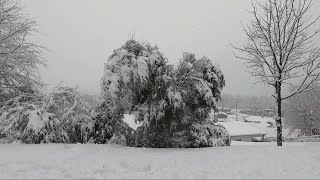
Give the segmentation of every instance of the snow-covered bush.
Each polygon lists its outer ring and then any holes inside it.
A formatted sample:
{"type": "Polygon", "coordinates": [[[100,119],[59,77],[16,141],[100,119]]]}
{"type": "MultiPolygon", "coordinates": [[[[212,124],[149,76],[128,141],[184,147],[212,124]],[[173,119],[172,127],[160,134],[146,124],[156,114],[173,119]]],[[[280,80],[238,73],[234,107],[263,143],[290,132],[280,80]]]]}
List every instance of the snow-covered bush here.
{"type": "Polygon", "coordinates": [[[34,121],[29,122],[30,116],[35,115],[37,109],[42,103],[43,96],[35,94],[21,94],[21,95],[11,99],[2,104],[0,111],[0,131],[2,142],[12,142],[15,140],[19,139],[32,128],[38,130],[38,126],[35,125],[34,121]]]}
{"type": "Polygon", "coordinates": [[[109,101],[104,101],[100,103],[99,103],[92,114],[93,120],[94,118],[95,128],[95,133],[93,137],[95,143],[103,144],[108,143],[111,138],[115,136],[115,137],[124,136],[126,141],[128,142],[124,143],[120,144],[124,144],[132,146],[133,142],[133,138],[134,130],[128,126],[129,125],[122,121],[123,114],[121,113],[121,109],[116,111],[110,112],[110,108],[112,108],[109,104],[105,103],[109,101]]]}
{"type": "Polygon", "coordinates": [[[58,119],[68,136],[68,142],[73,143],[79,142],[84,143],[88,141],[90,134],[94,133],[94,123],[91,117],[91,107],[85,102],[80,98],[80,94],[75,88],[63,86],[57,86],[49,95],[45,100],[42,108],[48,113],[52,114],[53,118],[58,119]]]}
{"type": "Polygon", "coordinates": [[[297,141],[300,142],[320,142],[320,136],[318,135],[314,135],[316,136],[311,136],[307,137],[303,136],[295,139],[299,140],[297,141]]]}
{"type": "Polygon", "coordinates": [[[172,131],[164,129],[158,128],[143,127],[139,127],[135,133],[136,140],[135,142],[135,146],[140,147],[165,148],[169,147],[174,148],[192,148],[205,147],[226,146],[230,146],[231,141],[230,136],[226,129],[223,126],[217,125],[210,121],[207,121],[199,123],[195,123],[190,126],[179,127],[179,130],[172,131]]]}
{"type": "Polygon", "coordinates": [[[125,136],[122,134],[114,134],[108,142],[108,144],[116,144],[125,146],[127,145],[127,141],[125,136]]]}
{"type": "Polygon", "coordinates": [[[224,146],[230,146],[230,142],[231,142],[230,136],[226,129],[222,126],[218,125],[216,125],[212,122],[208,121],[197,124],[193,124],[191,127],[191,134],[190,147],[203,147],[224,146]]]}
{"type": "Polygon", "coordinates": [[[166,128],[166,126],[160,123],[159,123],[158,127],[156,123],[152,124],[145,126],[138,127],[136,131],[135,132],[135,138],[134,145],[137,147],[142,147],[159,148],[180,147],[181,141],[176,144],[173,140],[173,131],[170,131],[170,128],[166,128]]]}
{"type": "Polygon", "coordinates": [[[90,116],[90,107],[85,104],[79,97],[79,93],[74,88],[58,86],[47,96],[33,94],[29,95],[23,94],[7,101],[5,105],[0,110],[0,134],[9,142],[16,140],[20,140],[25,143],[74,143],[79,142],[86,143],[89,139],[89,134],[94,132],[94,124],[90,116]]]}

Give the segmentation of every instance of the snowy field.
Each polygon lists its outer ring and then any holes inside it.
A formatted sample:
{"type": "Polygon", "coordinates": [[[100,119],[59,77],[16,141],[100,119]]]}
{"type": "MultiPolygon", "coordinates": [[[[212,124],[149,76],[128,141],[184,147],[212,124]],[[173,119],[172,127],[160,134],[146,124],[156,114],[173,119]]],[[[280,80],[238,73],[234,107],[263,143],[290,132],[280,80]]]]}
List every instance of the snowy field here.
{"type": "Polygon", "coordinates": [[[309,178],[320,178],[320,144],[312,143],[285,143],[283,147],[276,147],[275,143],[254,143],[232,142],[232,147],[227,147],[192,149],[157,149],[135,148],[126,147],[111,145],[94,145],[89,144],[85,145],[77,144],[73,145],[55,144],[29,145],[23,144],[0,144],[0,178],[91,178],[136,178],[140,179],[161,178],[261,178],[296,178],[300,179],[309,178]]]}

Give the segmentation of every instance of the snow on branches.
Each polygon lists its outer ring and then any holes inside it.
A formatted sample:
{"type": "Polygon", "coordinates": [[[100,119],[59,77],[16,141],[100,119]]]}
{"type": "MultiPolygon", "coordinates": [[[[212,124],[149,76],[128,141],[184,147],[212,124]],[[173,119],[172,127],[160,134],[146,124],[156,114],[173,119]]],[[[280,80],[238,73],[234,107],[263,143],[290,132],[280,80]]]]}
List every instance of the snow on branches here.
{"type": "MultiPolygon", "coordinates": [[[[189,53],[185,53],[182,60],[177,68],[167,64],[167,61],[157,47],[147,44],[143,44],[133,40],[129,40],[121,48],[114,51],[105,64],[104,74],[101,81],[102,95],[102,100],[96,109],[97,114],[95,117],[96,122],[102,125],[99,130],[101,142],[106,142],[117,137],[121,143],[124,136],[132,142],[131,135],[132,130],[124,127],[122,122],[123,114],[127,113],[131,113],[135,115],[135,121],[142,122],[142,127],[139,128],[135,134],[135,146],[160,147],[188,147],[187,143],[181,144],[180,140],[176,141],[174,139],[188,139],[192,138],[189,132],[191,127],[195,123],[206,122],[211,110],[216,108],[216,104],[221,96],[221,91],[225,84],[224,77],[218,66],[214,65],[210,59],[206,58],[196,59],[194,54],[189,53]]],[[[209,124],[211,129],[215,129],[214,124],[209,124]]],[[[206,145],[211,146],[215,143],[207,143],[206,145]]]]}
{"type": "Polygon", "coordinates": [[[1,56],[0,63],[0,102],[4,102],[11,98],[23,93],[32,92],[36,90],[43,85],[38,72],[39,66],[45,65],[45,61],[41,56],[42,50],[45,49],[36,43],[32,42],[30,37],[34,34],[38,33],[36,28],[37,24],[33,18],[29,18],[28,15],[24,14],[24,9],[20,4],[14,0],[0,0],[0,52],[1,56]]]}
{"type": "Polygon", "coordinates": [[[190,53],[184,53],[183,58],[178,67],[176,71],[175,81],[173,82],[176,87],[179,87],[181,93],[187,110],[185,115],[190,115],[192,119],[197,119],[201,121],[206,119],[211,109],[217,108],[216,102],[221,98],[221,92],[225,84],[224,76],[218,66],[214,65],[210,59],[204,57],[200,59],[196,59],[195,55],[190,53]]]}
{"type": "Polygon", "coordinates": [[[155,117],[160,117],[161,115],[156,115],[156,109],[159,105],[157,99],[164,95],[166,91],[160,87],[167,83],[169,78],[166,74],[166,60],[156,46],[152,46],[148,44],[142,44],[133,40],[129,40],[120,48],[114,51],[105,64],[104,70],[104,74],[101,81],[102,100],[97,107],[96,110],[95,120],[100,124],[98,134],[96,140],[104,143],[112,137],[117,137],[124,133],[127,139],[130,139],[132,130],[124,125],[122,121],[124,112],[127,112],[136,114],[136,121],[144,121],[144,125],[148,125],[151,119],[155,117]],[[115,136],[115,133],[121,134],[115,136]]]}
{"type": "Polygon", "coordinates": [[[68,135],[68,141],[72,143],[73,142],[87,142],[88,140],[89,134],[94,132],[94,123],[91,119],[91,107],[85,102],[81,99],[78,91],[74,88],[62,86],[58,86],[53,90],[45,100],[43,105],[41,108],[50,113],[63,124],[64,128],[68,135]]]}
{"type": "Polygon", "coordinates": [[[94,125],[90,116],[90,107],[79,98],[79,93],[74,88],[57,86],[50,94],[46,96],[34,94],[33,95],[23,94],[7,101],[0,110],[0,133],[8,143],[17,140],[27,143],[67,143],[86,142],[88,141],[89,133],[93,132],[94,125]]]}
{"type": "Polygon", "coordinates": [[[216,125],[212,122],[207,121],[200,123],[196,123],[191,126],[191,136],[190,147],[205,147],[226,146],[230,146],[231,141],[230,136],[226,129],[222,126],[220,125],[216,125]]]}
{"type": "Polygon", "coordinates": [[[166,69],[165,68],[166,60],[155,45],[155,47],[148,44],[142,44],[134,40],[130,40],[125,43],[126,44],[119,49],[115,50],[106,63],[105,62],[104,74],[101,81],[102,95],[103,99],[114,107],[109,111],[114,111],[122,106],[126,106],[127,111],[136,111],[138,104],[140,109],[144,109],[143,106],[147,105],[153,99],[159,97],[159,87],[165,83],[168,78],[165,73],[166,69]]]}
{"type": "Polygon", "coordinates": [[[118,91],[120,91],[123,86],[135,85],[136,86],[143,86],[146,82],[149,76],[149,69],[148,65],[149,57],[154,57],[157,55],[153,55],[154,52],[147,51],[147,47],[140,44],[135,41],[128,41],[124,46],[119,49],[114,51],[114,52],[109,58],[105,65],[104,72],[101,83],[102,88],[102,92],[108,92],[111,97],[115,98],[118,91]]]}

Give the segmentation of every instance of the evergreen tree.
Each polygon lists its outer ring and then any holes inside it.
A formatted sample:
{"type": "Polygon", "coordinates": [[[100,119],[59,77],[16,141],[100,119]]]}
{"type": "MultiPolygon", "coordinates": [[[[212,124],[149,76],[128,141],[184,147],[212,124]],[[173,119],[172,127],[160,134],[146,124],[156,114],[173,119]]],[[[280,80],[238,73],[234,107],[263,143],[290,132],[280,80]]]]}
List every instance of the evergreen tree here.
{"type": "MultiPolygon", "coordinates": [[[[103,139],[103,143],[107,142],[111,137],[113,142],[121,142],[113,139],[118,137],[124,140],[123,135],[126,137],[126,145],[153,147],[188,147],[211,146],[210,143],[203,145],[194,145],[197,138],[195,131],[195,127],[199,127],[201,123],[206,123],[210,110],[216,108],[216,104],[220,97],[221,91],[225,84],[224,77],[220,69],[216,66],[207,58],[196,59],[194,54],[185,53],[181,62],[176,69],[172,66],[167,64],[166,59],[156,46],[152,46],[148,44],[142,44],[133,40],[129,40],[123,46],[112,54],[105,65],[104,75],[102,79],[102,100],[96,109],[96,126],[100,127],[100,134],[95,139],[103,139]],[[135,133],[133,140],[132,131],[122,120],[124,113],[134,113],[136,121],[142,123],[135,133]]],[[[216,125],[210,124],[206,124],[209,128],[214,129],[216,125]]],[[[209,139],[215,135],[208,135],[209,139]]],[[[211,131],[206,134],[215,133],[211,131]]]]}

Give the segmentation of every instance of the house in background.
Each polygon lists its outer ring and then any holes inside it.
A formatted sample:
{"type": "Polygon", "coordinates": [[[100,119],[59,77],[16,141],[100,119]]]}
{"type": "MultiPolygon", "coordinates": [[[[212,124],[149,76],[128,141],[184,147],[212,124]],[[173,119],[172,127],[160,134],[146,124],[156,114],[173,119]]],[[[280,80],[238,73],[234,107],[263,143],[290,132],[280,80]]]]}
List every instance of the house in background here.
{"type": "Polygon", "coordinates": [[[275,116],[275,111],[274,111],[271,109],[264,109],[263,114],[262,115],[267,117],[271,117],[275,116]]]}
{"type": "Polygon", "coordinates": [[[226,108],[220,107],[218,108],[219,112],[222,112],[227,114],[231,114],[231,110],[232,111],[230,108],[226,108]]]}
{"type": "Polygon", "coordinates": [[[217,114],[217,118],[220,119],[224,119],[228,118],[228,114],[227,114],[223,112],[220,112],[217,114]]]}
{"type": "Polygon", "coordinates": [[[228,118],[228,114],[224,113],[225,112],[220,112],[219,110],[219,112],[212,110],[210,114],[209,115],[209,120],[214,122],[218,122],[220,118],[220,120],[226,120],[228,118]]]}
{"type": "Polygon", "coordinates": [[[231,121],[227,122],[218,122],[217,124],[224,126],[229,133],[231,137],[231,140],[236,141],[243,141],[247,142],[258,141],[264,141],[265,135],[266,137],[266,132],[258,128],[251,126],[250,123],[248,123],[240,121],[231,121]]]}

